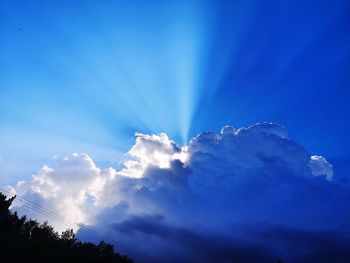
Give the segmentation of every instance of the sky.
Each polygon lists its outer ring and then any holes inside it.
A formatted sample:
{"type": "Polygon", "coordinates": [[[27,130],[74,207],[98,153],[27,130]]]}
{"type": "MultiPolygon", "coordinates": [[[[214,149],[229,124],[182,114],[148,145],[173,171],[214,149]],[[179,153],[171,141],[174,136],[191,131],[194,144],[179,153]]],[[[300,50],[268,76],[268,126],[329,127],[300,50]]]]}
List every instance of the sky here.
{"type": "Polygon", "coordinates": [[[223,125],[246,126],[261,121],[273,121],[285,125],[293,137],[313,152],[321,152],[343,167],[349,159],[348,142],[350,109],[347,105],[350,97],[349,86],[349,63],[350,45],[348,1],[282,1],[166,1],[73,1],[9,1],[1,0],[0,59],[0,99],[1,121],[0,155],[7,163],[0,180],[7,182],[30,174],[53,156],[68,154],[76,151],[88,152],[100,162],[110,166],[132,145],[134,132],[154,133],[165,132],[181,144],[185,144],[191,137],[204,130],[218,131],[223,125]]]}
{"type": "MultiPolygon", "coordinates": [[[[287,237],[297,243],[306,236],[311,239],[340,240],[338,231],[350,226],[345,223],[350,214],[343,206],[343,200],[349,197],[350,144],[348,137],[350,133],[350,30],[350,1],[140,1],[14,1],[0,0],[0,185],[11,185],[10,189],[57,212],[67,211],[71,222],[89,224],[101,232],[112,230],[105,227],[106,222],[112,222],[118,238],[126,244],[132,242],[123,234],[136,232],[137,240],[141,240],[151,234],[155,236],[154,245],[162,247],[162,252],[153,254],[141,245],[123,250],[142,259],[147,253],[151,260],[162,258],[180,239],[192,249],[175,248],[185,258],[195,257],[195,243],[214,248],[211,257],[218,254],[230,256],[220,240],[235,244],[238,252],[274,245],[287,237]],[[232,240],[235,235],[225,235],[227,228],[213,226],[213,221],[221,226],[238,226],[243,237],[250,228],[251,238],[232,240]],[[283,206],[298,210],[299,216],[279,217],[272,211],[283,206]],[[50,199],[48,192],[63,188],[73,176],[77,184],[50,199]],[[223,220],[202,220],[199,215],[204,216],[214,207],[223,220]],[[221,203],[238,199],[252,209],[244,209],[236,201],[229,208],[221,203]],[[278,181],[280,204],[272,203],[277,194],[271,190],[278,181]],[[282,185],[301,196],[291,198],[284,194],[282,185]],[[266,234],[272,239],[262,244],[255,242],[266,234]],[[225,183],[228,187],[222,196],[212,196],[208,194],[222,191],[225,183]],[[265,193],[255,192],[261,185],[270,184],[265,193]],[[323,213],[341,215],[335,220],[323,217],[323,213]],[[228,137],[220,130],[226,125],[231,125],[228,137]],[[237,179],[220,182],[228,175],[237,174],[237,179]],[[266,204],[255,205],[261,195],[266,197],[266,204]],[[194,221],[185,224],[179,220],[186,215],[194,221]],[[307,213],[308,205],[314,207],[316,217],[307,213]],[[95,214],[85,213],[91,206],[99,213],[95,214]],[[187,200],[188,206],[179,206],[179,200],[187,200]],[[329,198],[326,203],[321,193],[326,193],[329,198]],[[315,226],[309,222],[322,218],[315,226]],[[232,189],[240,189],[236,195],[231,194],[232,189]],[[107,184],[116,185],[114,190],[108,188],[107,184]],[[314,192],[314,197],[307,196],[308,191],[314,192]],[[310,201],[298,209],[305,199],[310,201]],[[326,238],[321,230],[330,232],[326,238]],[[231,208],[237,212],[224,212],[231,208]],[[164,236],[171,236],[165,243],[164,236]],[[59,205],[63,199],[66,206],[59,205]],[[312,190],[303,188],[307,184],[312,190]],[[212,239],[214,243],[203,242],[212,239]]],[[[261,258],[271,259],[264,249],[261,258]]],[[[340,243],[347,247],[348,236],[340,243]]],[[[338,246],[336,252],[340,256],[343,247],[338,246]]],[[[320,255],[316,250],[309,255],[320,255]]]]}

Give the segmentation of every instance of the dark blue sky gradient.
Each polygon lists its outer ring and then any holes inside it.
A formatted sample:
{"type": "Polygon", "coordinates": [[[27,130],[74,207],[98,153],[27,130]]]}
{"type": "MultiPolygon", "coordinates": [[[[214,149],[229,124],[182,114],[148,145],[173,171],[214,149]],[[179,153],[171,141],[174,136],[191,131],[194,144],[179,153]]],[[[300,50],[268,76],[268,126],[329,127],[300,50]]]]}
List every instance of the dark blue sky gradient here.
{"type": "Polygon", "coordinates": [[[350,33],[349,4],[345,1],[318,1],[305,3],[301,1],[269,1],[262,3],[250,1],[243,14],[238,12],[239,18],[235,17],[235,6],[223,6],[220,10],[220,16],[217,21],[217,33],[213,39],[208,61],[209,67],[202,82],[205,88],[215,75],[216,66],[223,56],[229,55],[225,72],[212,95],[208,98],[204,91],[202,101],[199,105],[193,126],[194,133],[204,129],[218,128],[229,122],[238,127],[264,120],[270,120],[284,124],[293,138],[311,151],[324,153],[334,158],[349,156],[347,135],[349,131],[350,108],[348,104],[350,97],[350,33]]]}

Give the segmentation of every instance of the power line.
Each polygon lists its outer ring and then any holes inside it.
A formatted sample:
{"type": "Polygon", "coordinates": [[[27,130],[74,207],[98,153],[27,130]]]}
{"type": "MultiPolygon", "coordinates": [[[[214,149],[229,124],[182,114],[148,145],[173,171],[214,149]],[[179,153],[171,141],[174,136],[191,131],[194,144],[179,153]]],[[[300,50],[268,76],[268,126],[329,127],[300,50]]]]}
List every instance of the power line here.
{"type": "MultiPolygon", "coordinates": [[[[113,239],[107,237],[95,231],[90,229],[84,225],[75,223],[70,221],[67,221],[66,218],[49,209],[43,207],[17,194],[14,200],[20,202],[23,206],[47,217],[53,220],[70,228],[74,226],[78,227],[80,231],[98,241],[102,241],[104,240],[110,243],[116,244],[120,246],[119,242],[113,239]]],[[[0,189],[0,191],[4,192],[11,195],[13,193],[5,189],[0,189]]]]}
{"type": "MultiPolygon", "coordinates": [[[[91,236],[99,241],[104,238],[98,233],[93,233],[94,231],[75,223],[67,221],[66,220],[65,218],[59,215],[52,211],[30,201],[18,195],[14,201],[18,201],[19,202],[24,206],[51,219],[66,226],[70,228],[73,226],[76,226],[80,228],[91,236]]],[[[5,190],[4,192],[10,193],[9,192],[5,190]]]]}
{"type": "MultiPolygon", "coordinates": [[[[27,204],[21,200],[19,199],[13,201],[16,201],[22,203],[23,206],[30,209],[47,217],[59,223],[64,225],[69,228],[71,228],[72,225],[69,224],[64,221],[59,219],[56,217],[49,214],[44,211],[27,204]]],[[[102,237],[95,235],[91,233],[85,229],[81,229],[83,230],[83,234],[85,234],[99,241],[101,241],[102,237]]]]}

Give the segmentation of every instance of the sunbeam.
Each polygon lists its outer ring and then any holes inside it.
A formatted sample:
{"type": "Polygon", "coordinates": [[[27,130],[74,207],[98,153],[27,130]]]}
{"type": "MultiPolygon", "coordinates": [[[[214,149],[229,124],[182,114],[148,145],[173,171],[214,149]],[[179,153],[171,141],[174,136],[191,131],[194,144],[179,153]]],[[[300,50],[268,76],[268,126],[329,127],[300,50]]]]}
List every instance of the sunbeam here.
{"type": "Polygon", "coordinates": [[[349,263],[350,253],[350,162],[349,145],[350,123],[350,0],[277,1],[237,0],[115,0],[111,1],[81,0],[0,0],[0,262],[9,254],[11,262],[23,262],[22,257],[31,262],[132,262],[118,253],[126,254],[138,263],[217,262],[255,263],[286,262],[294,263],[325,262],[349,263]],[[93,244],[102,240],[112,244],[93,244]],[[61,234],[54,232],[73,228],[61,234]]]}

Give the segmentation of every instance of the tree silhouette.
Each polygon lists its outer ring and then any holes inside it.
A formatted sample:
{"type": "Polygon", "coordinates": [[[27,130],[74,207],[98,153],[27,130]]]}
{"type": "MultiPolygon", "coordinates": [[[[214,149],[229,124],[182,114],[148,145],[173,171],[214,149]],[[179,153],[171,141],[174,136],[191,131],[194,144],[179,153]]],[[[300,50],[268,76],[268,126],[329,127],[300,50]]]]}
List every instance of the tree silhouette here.
{"type": "Polygon", "coordinates": [[[35,220],[27,219],[26,216],[19,217],[17,213],[12,213],[9,209],[15,197],[6,199],[6,196],[0,193],[0,262],[57,262],[89,262],[132,263],[133,261],[126,256],[121,255],[115,251],[113,246],[102,241],[97,245],[90,242],[82,242],[77,239],[72,229],[68,229],[60,234],[50,225],[46,222],[41,224],[35,220]]]}

